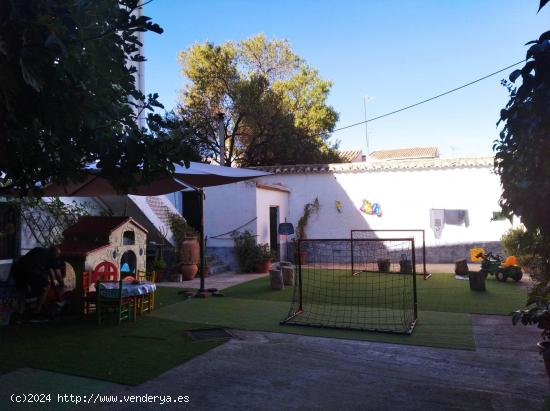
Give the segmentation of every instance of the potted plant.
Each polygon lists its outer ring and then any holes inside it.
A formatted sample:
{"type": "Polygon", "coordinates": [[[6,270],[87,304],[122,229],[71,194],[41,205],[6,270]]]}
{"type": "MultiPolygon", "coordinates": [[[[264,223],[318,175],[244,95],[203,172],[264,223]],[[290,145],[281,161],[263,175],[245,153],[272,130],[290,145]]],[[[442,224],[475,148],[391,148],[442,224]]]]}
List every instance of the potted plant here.
{"type": "Polygon", "coordinates": [[[274,254],[275,254],[270,248],[268,244],[258,244],[257,247],[257,252],[256,271],[261,273],[265,273],[269,272],[271,265],[272,260],[276,258],[274,254]]]}
{"type": "Polygon", "coordinates": [[[177,268],[176,272],[182,275],[182,281],[188,281],[193,279],[198,271],[198,264],[200,260],[200,245],[198,239],[199,235],[197,231],[187,223],[183,217],[177,214],[170,214],[169,221],[170,228],[175,241],[175,248],[177,260],[177,268]]]}
{"type": "Polygon", "coordinates": [[[258,264],[260,252],[254,236],[247,230],[243,232],[235,232],[231,235],[234,241],[234,251],[236,255],[239,266],[239,271],[242,273],[248,273],[255,272],[257,262],[258,264]]]}
{"type": "Polygon", "coordinates": [[[547,375],[550,379],[550,303],[547,298],[537,297],[535,300],[530,302],[525,309],[515,311],[512,316],[512,322],[515,325],[521,322],[524,325],[536,325],[541,331],[542,341],[536,343],[543,358],[547,375]]]}
{"type": "MultiPolygon", "coordinates": [[[[298,220],[296,234],[296,240],[302,240],[307,238],[306,233],[306,228],[308,224],[309,220],[312,215],[317,214],[320,208],[320,204],[318,198],[315,198],[315,200],[309,203],[305,203],[302,217],[298,220]]],[[[296,249],[295,254],[295,259],[296,263],[301,264],[306,264],[307,256],[307,252],[301,249],[299,253],[296,249]]]]}
{"type": "Polygon", "coordinates": [[[150,270],[155,272],[156,274],[156,281],[159,282],[164,280],[164,275],[166,268],[166,262],[161,258],[157,258],[159,259],[155,259],[151,265],[150,270]]]}

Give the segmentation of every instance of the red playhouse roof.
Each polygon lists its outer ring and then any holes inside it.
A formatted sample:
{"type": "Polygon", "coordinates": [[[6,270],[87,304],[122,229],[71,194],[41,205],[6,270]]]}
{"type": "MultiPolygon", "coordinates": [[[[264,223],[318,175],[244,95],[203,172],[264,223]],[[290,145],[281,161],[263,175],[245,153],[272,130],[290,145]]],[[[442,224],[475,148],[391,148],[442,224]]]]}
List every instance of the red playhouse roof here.
{"type": "Polygon", "coordinates": [[[66,257],[84,257],[94,252],[104,248],[109,247],[109,244],[87,243],[74,242],[72,243],[64,243],[59,246],[61,252],[61,256],[66,257]]]}
{"type": "Polygon", "coordinates": [[[130,217],[126,216],[111,217],[101,216],[86,216],[81,218],[78,222],[66,229],[64,232],[65,237],[75,236],[92,237],[102,237],[110,235],[115,230],[127,222],[130,221],[136,226],[146,233],[148,232],[146,229],[130,217]]]}

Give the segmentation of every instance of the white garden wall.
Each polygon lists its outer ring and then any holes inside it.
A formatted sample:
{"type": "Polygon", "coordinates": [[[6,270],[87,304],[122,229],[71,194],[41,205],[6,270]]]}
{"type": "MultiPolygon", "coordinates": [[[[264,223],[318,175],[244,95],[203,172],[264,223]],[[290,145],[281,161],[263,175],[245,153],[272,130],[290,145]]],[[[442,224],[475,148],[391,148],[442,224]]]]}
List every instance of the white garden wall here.
{"type": "Polygon", "coordinates": [[[341,165],[337,170],[319,169],[308,169],[302,166],[290,167],[284,169],[264,168],[268,171],[276,171],[274,175],[261,178],[260,182],[281,184],[292,190],[289,199],[289,220],[295,225],[302,215],[305,204],[319,198],[321,209],[317,216],[312,217],[306,229],[308,238],[349,238],[351,229],[424,229],[426,233],[426,246],[432,249],[447,249],[446,254],[441,256],[431,253],[433,262],[447,262],[464,255],[464,251],[473,243],[484,245],[489,242],[498,242],[503,233],[512,226],[509,221],[491,221],[494,212],[499,210],[498,202],[501,192],[499,177],[492,172],[491,160],[476,161],[473,166],[467,161],[431,160],[437,167],[431,167],[425,160],[422,167],[413,167],[411,162],[403,162],[401,168],[396,162],[384,169],[365,165],[353,168],[349,165],[341,165]],[[436,239],[430,225],[430,212],[432,208],[468,210],[470,222],[469,227],[445,225],[440,238],[436,239]],[[380,204],[383,216],[368,215],[359,210],[365,200],[380,204]],[[341,213],[336,208],[336,200],[341,203],[341,213]],[[456,250],[456,245],[464,245],[456,250]]]}
{"type": "Polygon", "coordinates": [[[426,230],[426,242],[430,245],[441,245],[479,241],[496,241],[511,226],[507,220],[491,222],[492,212],[499,210],[500,185],[498,177],[487,168],[465,169],[456,169],[442,170],[400,171],[366,173],[302,174],[276,175],[262,178],[262,182],[279,183],[291,188],[289,220],[295,225],[303,212],[304,205],[318,197],[321,207],[319,214],[311,219],[306,231],[309,238],[348,238],[352,229],[411,229],[420,228],[426,230]],[[440,239],[436,239],[430,227],[430,208],[465,209],[469,211],[470,227],[445,225],[440,239]],[[382,216],[368,215],[360,211],[363,200],[381,204],[382,216]],[[334,201],[340,201],[342,213],[337,211],[334,201]]]}

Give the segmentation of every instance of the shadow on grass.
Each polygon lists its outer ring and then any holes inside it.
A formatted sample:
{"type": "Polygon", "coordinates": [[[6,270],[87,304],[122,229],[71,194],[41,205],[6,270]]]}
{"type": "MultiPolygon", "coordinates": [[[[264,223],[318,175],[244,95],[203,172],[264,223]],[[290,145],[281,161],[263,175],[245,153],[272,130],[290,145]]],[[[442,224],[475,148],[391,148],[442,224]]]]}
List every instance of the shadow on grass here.
{"type": "MultiPolygon", "coordinates": [[[[178,365],[219,345],[219,342],[194,342],[186,335],[185,330],[208,327],[203,325],[157,318],[150,315],[138,316],[137,322],[125,322],[120,325],[97,325],[94,315],[88,318],[63,318],[51,323],[15,325],[0,328],[0,375],[24,367],[28,367],[93,378],[129,385],[135,385],[145,382],[178,365]]],[[[181,295],[161,292],[157,298],[158,306],[164,310],[168,310],[183,299],[181,295]]]]}

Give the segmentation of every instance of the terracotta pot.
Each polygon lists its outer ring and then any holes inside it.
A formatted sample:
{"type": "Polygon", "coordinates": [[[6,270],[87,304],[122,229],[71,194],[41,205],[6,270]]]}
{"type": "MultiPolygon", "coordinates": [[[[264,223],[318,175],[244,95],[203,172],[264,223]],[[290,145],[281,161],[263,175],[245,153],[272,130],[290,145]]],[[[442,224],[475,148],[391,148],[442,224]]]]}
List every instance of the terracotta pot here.
{"type": "Polygon", "coordinates": [[[271,260],[269,259],[270,260],[265,260],[261,262],[256,265],[256,271],[259,273],[265,273],[269,272],[271,265],[271,260]]]}
{"type": "Polygon", "coordinates": [[[194,238],[187,238],[181,243],[179,251],[179,262],[183,264],[198,264],[200,260],[200,245],[198,239],[194,238]]]}
{"type": "Polygon", "coordinates": [[[546,372],[549,379],[550,377],[550,341],[544,341],[536,343],[538,348],[539,348],[539,352],[542,356],[544,361],[546,372]]]}
{"type": "Polygon", "coordinates": [[[198,267],[197,264],[190,264],[180,263],[179,266],[179,271],[182,275],[182,280],[185,281],[189,281],[194,279],[198,271],[198,267]]]}
{"type": "Polygon", "coordinates": [[[298,253],[297,251],[295,254],[295,263],[298,264],[302,265],[307,264],[307,252],[305,251],[301,251],[298,253]]]}

